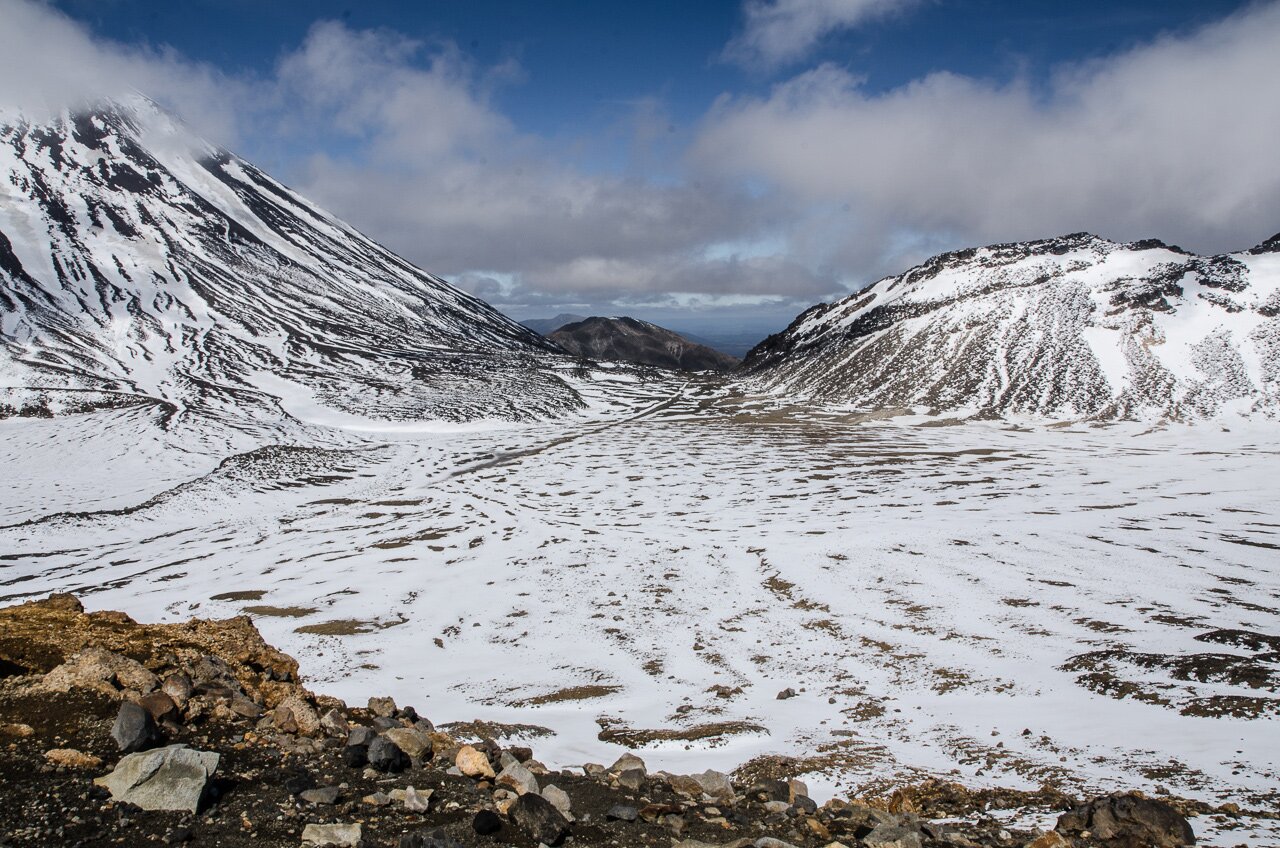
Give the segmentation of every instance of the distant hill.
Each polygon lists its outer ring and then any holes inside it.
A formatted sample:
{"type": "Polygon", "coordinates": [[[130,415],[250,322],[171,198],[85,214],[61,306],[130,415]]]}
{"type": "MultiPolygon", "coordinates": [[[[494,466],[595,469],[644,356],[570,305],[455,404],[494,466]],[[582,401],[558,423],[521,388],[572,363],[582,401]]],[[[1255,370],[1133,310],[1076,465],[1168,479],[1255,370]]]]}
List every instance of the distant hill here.
{"type": "Polygon", "coordinates": [[[580,322],[586,320],[586,316],[564,313],[551,318],[530,319],[519,322],[523,326],[546,337],[556,330],[568,324],[580,322]]]}
{"type": "Polygon", "coordinates": [[[593,317],[563,326],[547,336],[570,353],[595,360],[628,362],[678,370],[695,371],[707,370],[726,371],[735,369],[739,363],[738,359],[692,341],[672,331],[638,319],[623,317],[593,317]]]}

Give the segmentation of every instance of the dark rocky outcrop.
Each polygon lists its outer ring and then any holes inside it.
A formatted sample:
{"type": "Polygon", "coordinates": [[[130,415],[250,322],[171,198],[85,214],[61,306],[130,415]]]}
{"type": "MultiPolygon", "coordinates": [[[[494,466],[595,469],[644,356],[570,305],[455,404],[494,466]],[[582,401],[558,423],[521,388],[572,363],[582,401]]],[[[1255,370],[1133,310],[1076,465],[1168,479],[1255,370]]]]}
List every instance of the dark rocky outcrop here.
{"type": "Polygon", "coordinates": [[[548,335],[550,339],[570,353],[583,358],[599,361],[625,362],[683,371],[729,371],[738,367],[739,361],[733,357],[692,341],[672,331],[638,319],[623,317],[593,317],[563,326],[548,335]]]}

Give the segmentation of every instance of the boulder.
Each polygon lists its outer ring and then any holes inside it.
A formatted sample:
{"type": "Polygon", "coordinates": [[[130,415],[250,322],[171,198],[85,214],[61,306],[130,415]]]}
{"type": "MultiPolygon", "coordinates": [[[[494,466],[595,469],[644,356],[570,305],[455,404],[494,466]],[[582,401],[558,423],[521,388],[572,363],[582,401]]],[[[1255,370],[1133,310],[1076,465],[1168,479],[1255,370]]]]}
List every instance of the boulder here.
{"type": "Polygon", "coordinates": [[[478,835],[491,835],[502,829],[502,822],[501,817],[491,810],[479,810],[473,819],[472,824],[472,828],[478,835]]]}
{"type": "Polygon", "coordinates": [[[507,814],[513,823],[533,839],[548,846],[559,845],[569,831],[569,822],[548,800],[537,794],[530,792],[520,796],[512,805],[507,814]]]}
{"type": "Polygon", "coordinates": [[[115,801],[133,804],[145,810],[165,810],[197,812],[205,796],[210,778],[217,768],[219,757],[218,753],[196,751],[183,745],[172,745],[167,747],[126,755],[109,775],[96,779],[95,783],[108,789],[115,801]]]}
{"type": "Polygon", "coordinates": [[[157,743],[160,739],[160,732],[152,716],[141,706],[130,701],[123,701],[111,730],[111,735],[120,750],[125,754],[140,751],[157,743]]]}
{"type": "Polygon", "coordinates": [[[402,803],[405,810],[411,812],[424,813],[428,811],[430,799],[433,794],[433,790],[428,789],[418,790],[411,786],[403,791],[403,797],[399,799],[402,803]]]}
{"type": "Polygon", "coordinates": [[[698,785],[702,793],[721,803],[731,803],[736,796],[730,778],[726,774],[709,769],[700,774],[690,775],[691,779],[698,785]]]}
{"type": "MultiPolygon", "coordinates": [[[[306,736],[315,736],[321,731],[321,720],[316,708],[301,696],[296,694],[283,699],[277,706],[275,713],[277,717],[277,723],[281,722],[279,716],[285,711],[290,714],[298,734],[306,736]]],[[[281,724],[282,730],[285,724],[281,724]]]]}
{"type": "Polygon", "coordinates": [[[541,790],[540,794],[568,819],[571,819],[571,800],[568,794],[555,785],[548,785],[541,790]]]}
{"type": "Polygon", "coordinates": [[[370,744],[377,735],[371,728],[357,725],[348,731],[346,745],[356,745],[366,747],[370,744]]]}
{"type": "Polygon", "coordinates": [[[95,690],[114,698],[121,698],[121,690],[131,690],[141,695],[155,690],[159,685],[158,678],[138,662],[96,646],[90,646],[78,652],[44,676],[39,685],[45,691],[67,692],[74,688],[82,688],[95,690]]]}
{"type": "Polygon", "coordinates": [[[368,709],[370,713],[377,717],[390,718],[396,713],[397,709],[394,699],[390,697],[371,697],[368,701],[368,709]]]}
{"type": "Polygon", "coordinates": [[[179,707],[172,697],[163,691],[154,691],[139,698],[137,704],[146,710],[156,722],[173,721],[177,722],[180,718],[179,707]]]}
{"type": "Polygon", "coordinates": [[[185,709],[187,702],[192,696],[194,691],[191,679],[185,673],[172,673],[167,676],[161,685],[161,690],[171,698],[179,709],[185,709]]]}
{"type": "Polygon", "coordinates": [[[606,819],[610,819],[627,822],[634,822],[638,818],[639,812],[636,807],[627,805],[617,804],[605,812],[606,819]]]}
{"type": "Polygon", "coordinates": [[[908,825],[883,823],[878,825],[868,834],[863,838],[863,844],[869,848],[923,848],[923,837],[918,828],[908,825]]]}
{"type": "Polygon", "coordinates": [[[539,794],[539,785],[535,776],[526,768],[522,765],[516,763],[504,769],[496,778],[495,783],[501,786],[506,786],[522,796],[529,793],[539,794]]]}
{"type": "Polygon", "coordinates": [[[1067,836],[1077,836],[1088,830],[1094,839],[1114,848],[1175,848],[1195,845],[1195,836],[1189,823],[1176,809],[1166,803],[1146,798],[1138,793],[1119,793],[1091,800],[1062,815],[1054,830],[1067,836]]]}
{"type": "Polygon", "coordinates": [[[491,779],[495,777],[495,773],[487,756],[470,745],[464,745],[459,749],[455,758],[455,765],[463,775],[474,778],[482,778],[491,779]]]}
{"type": "Polygon", "coordinates": [[[370,767],[381,772],[397,773],[405,770],[410,764],[408,756],[393,742],[383,735],[374,739],[367,748],[367,759],[370,767]]]}
{"type": "Polygon", "coordinates": [[[643,760],[637,756],[630,752],[626,752],[607,770],[612,773],[619,773],[629,770],[639,770],[643,775],[647,775],[647,769],[643,760]]]}
{"type": "Polygon", "coordinates": [[[302,835],[303,845],[316,846],[335,846],[339,848],[354,848],[361,843],[362,835],[362,828],[360,824],[307,824],[304,828],[302,835]]]}
{"type": "Polygon", "coordinates": [[[415,729],[404,727],[399,727],[387,731],[384,735],[393,742],[411,758],[420,759],[430,759],[433,749],[432,742],[429,736],[415,729]]]}

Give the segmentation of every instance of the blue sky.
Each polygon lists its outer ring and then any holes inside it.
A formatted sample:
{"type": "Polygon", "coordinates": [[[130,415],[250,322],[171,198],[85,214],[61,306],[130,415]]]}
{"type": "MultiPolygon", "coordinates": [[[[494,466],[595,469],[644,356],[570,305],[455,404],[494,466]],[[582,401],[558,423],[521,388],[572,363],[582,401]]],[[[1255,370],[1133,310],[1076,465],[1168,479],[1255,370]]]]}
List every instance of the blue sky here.
{"type": "Polygon", "coordinates": [[[1157,236],[1206,252],[1248,247],[1280,228],[1280,179],[1271,149],[1280,134],[1280,107],[1268,81],[1280,78],[1280,9],[1275,2],[1073,2],[977,0],[747,0],[743,2],[502,2],[482,0],[399,3],[91,0],[0,0],[0,21],[25,34],[0,51],[27,78],[59,78],[61,91],[125,83],[143,90],[181,114],[193,127],[252,159],[391,247],[521,317],[560,311],[626,313],[696,329],[777,327],[809,303],[841,294],[944,249],[1086,229],[1117,239],[1157,236]]]}

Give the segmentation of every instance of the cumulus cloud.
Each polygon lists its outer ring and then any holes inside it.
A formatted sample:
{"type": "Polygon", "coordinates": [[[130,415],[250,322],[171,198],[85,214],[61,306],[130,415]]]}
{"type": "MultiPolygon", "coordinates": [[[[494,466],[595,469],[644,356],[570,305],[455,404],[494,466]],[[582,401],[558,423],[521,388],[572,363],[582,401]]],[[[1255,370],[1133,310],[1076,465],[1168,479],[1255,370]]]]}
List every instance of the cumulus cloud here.
{"type": "Polygon", "coordinates": [[[1269,92],[1270,81],[1280,78],[1280,3],[1254,7],[1183,37],[1167,37],[1115,57],[1061,69],[1045,90],[1019,80],[1004,84],[939,72],[887,93],[869,93],[857,77],[830,64],[818,67],[777,86],[765,97],[723,97],[712,110],[690,155],[698,166],[725,177],[759,179],[808,208],[823,205],[850,210],[854,221],[838,249],[865,262],[869,239],[882,251],[910,253],[919,243],[977,243],[1087,230],[1118,238],[1158,236],[1197,250],[1218,251],[1246,248],[1280,227],[1280,168],[1276,167],[1275,140],[1280,137],[1280,100],[1269,92]]]}
{"type": "Polygon", "coordinates": [[[20,108],[30,116],[50,115],[68,106],[78,106],[139,91],[170,108],[180,106],[184,119],[206,137],[218,143],[229,143],[238,138],[243,121],[250,117],[256,96],[250,85],[209,65],[190,61],[169,48],[142,45],[125,45],[97,38],[87,28],[43,4],[26,0],[0,0],[0,105],[20,108]]]}
{"type": "Polygon", "coordinates": [[[745,24],[742,31],[725,47],[724,58],[745,65],[779,66],[802,58],[827,35],[837,31],[850,29],[870,20],[896,12],[915,4],[919,0],[747,0],[744,7],[745,24]]]}

